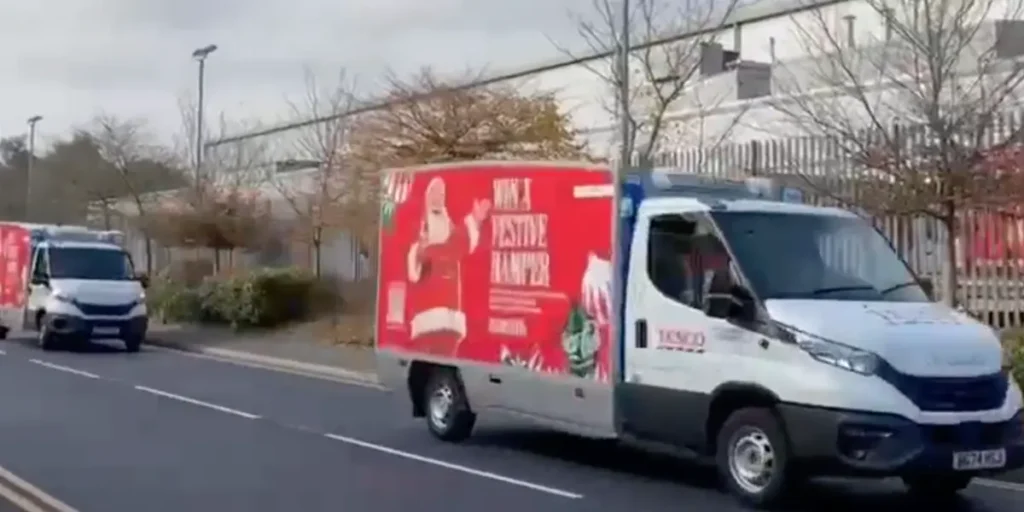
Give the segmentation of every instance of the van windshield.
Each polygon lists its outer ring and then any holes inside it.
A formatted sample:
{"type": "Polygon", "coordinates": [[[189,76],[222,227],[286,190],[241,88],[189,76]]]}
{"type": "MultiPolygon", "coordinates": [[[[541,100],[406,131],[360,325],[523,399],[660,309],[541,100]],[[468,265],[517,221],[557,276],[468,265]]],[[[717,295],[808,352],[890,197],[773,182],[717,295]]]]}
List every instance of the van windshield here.
{"type": "Polygon", "coordinates": [[[48,252],[49,259],[50,277],[54,279],[116,280],[134,280],[134,271],[131,259],[127,253],[121,250],[96,248],[83,248],[51,247],[48,252]]]}
{"type": "Polygon", "coordinates": [[[860,218],[810,214],[758,212],[712,212],[711,216],[719,226],[739,265],[749,280],[754,292],[763,299],[801,298],[808,299],[906,302],[923,302],[929,300],[910,271],[881,234],[860,218]]]}

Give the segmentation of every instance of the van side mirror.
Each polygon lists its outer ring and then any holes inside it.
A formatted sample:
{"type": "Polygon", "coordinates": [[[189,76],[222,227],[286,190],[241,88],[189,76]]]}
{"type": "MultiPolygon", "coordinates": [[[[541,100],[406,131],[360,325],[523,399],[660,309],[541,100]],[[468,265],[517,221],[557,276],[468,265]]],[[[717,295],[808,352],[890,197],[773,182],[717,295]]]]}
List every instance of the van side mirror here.
{"type": "Polygon", "coordinates": [[[926,295],[930,300],[934,300],[934,283],[932,279],[928,277],[922,277],[918,279],[919,285],[926,295]]]}
{"type": "Polygon", "coordinates": [[[733,282],[731,275],[728,270],[719,270],[714,273],[704,301],[704,310],[707,315],[714,318],[731,319],[744,321],[753,319],[754,309],[753,297],[748,290],[733,282]]]}
{"type": "Polygon", "coordinates": [[[140,284],[144,289],[149,287],[150,281],[149,276],[144,273],[136,273],[135,279],[140,282],[140,284]]]}

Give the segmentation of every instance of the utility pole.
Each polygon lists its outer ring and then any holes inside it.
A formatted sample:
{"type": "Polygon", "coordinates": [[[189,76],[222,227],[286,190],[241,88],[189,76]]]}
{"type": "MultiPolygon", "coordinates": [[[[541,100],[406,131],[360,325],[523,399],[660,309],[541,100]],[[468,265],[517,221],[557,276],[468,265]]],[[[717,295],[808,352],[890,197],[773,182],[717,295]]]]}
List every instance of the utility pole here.
{"type": "Polygon", "coordinates": [[[192,54],[193,58],[198,61],[198,85],[197,100],[195,154],[195,176],[197,192],[201,190],[203,156],[204,154],[204,136],[203,132],[204,120],[205,72],[205,63],[208,56],[218,49],[217,45],[211,44],[204,47],[194,50],[192,54]]]}
{"type": "Polygon", "coordinates": [[[35,146],[36,124],[43,119],[39,114],[28,118],[27,122],[29,126],[28,147],[28,159],[26,171],[25,205],[24,212],[24,216],[26,221],[32,220],[31,214],[32,210],[32,181],[34,172],[35,146]]]}
{"type": "Polygon", "coordinates": [[[620,131],[621,144],[620,167],[620,174],[625,172],[630,167],[632,154],[632,131],[630,105],[630,70],[629,61],[631,45],[631,39],[630,0],[622,0],[621,22],[618,61],[620,79],[617,93],[619,97],[620,131]]]}

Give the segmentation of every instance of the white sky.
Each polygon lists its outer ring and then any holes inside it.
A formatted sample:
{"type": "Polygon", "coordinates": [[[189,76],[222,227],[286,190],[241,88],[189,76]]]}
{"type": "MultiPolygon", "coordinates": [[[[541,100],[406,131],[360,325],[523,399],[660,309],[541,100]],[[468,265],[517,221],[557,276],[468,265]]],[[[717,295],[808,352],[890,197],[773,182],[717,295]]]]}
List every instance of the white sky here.
{"type": "Polygon", "coordinates": [[[38,125],[40,144],[84,123],[101,111],[124,118],[143,117],[150,119],[154,130],[167,139],[179,131],[178,97],[195,92],[196,64],[189,58],[193,49],[213,42],[220,47],[207,64],[207,112],[213,116],[222,111],[232,118],[256,118],[268,124],[290,113],[286,98],[300,99],[304,91],[303,70],[308,67],[328,82],[343,68],[356,75],[363,90],[372,93],[385,69],[407,74],[428,65],[442,72],[460,72],[468,68],[498,71],[563,57],[550,41],[579,47],[571,12],[590,12],[590,0],[0,0],[1,53],[0,137],[25,132],[27,117],[38,114],[45,117],[38,125]]]}

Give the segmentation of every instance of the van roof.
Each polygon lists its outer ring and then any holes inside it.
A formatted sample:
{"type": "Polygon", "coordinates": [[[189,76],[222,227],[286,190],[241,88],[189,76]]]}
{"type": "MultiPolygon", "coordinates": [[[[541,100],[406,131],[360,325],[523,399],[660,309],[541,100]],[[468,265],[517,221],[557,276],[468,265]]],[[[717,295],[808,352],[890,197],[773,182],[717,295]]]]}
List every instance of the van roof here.
{"type": "Polygon", "coordinates": [[[650,211],[661,213],[679,212],[680,201],[685,201],[690,211],[730,211],[749,212],[782,213],[846,217],[851,218],[856,217],[855,213],[839,208],[818,206],[799,203],[793,203],[759,199],[725,199],[710,201],[701,198],[684,196],[670,196],[666,197],[657,197],[644,200],[645,207],[650,211]]]}
{"type": "Polygon", "coordinates": [[[55,240],[48,240],[40,242],[40,247],[60,248],[81,249],[114,250],[124,252],[124,249],[120,246],[116,244],[101,242],[67,241],[55,240]]]}

